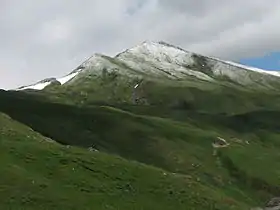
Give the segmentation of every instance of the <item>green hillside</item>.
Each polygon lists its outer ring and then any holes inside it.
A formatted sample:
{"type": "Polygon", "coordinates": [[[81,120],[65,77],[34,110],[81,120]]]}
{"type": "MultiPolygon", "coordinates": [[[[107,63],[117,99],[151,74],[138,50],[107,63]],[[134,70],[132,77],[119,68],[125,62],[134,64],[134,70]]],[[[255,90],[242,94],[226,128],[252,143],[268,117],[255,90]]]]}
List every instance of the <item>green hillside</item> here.
{"type": "Polygon", "coordinates": [[[2,113],[0,117],[1,163],[1,178],[0,183],[1,209],[124,209],[187,209],[224,209],[230,205],[234,209],[246,209],[252,200],[242,195],[238,189],[231,189],[226,193],[221,189],[208,186],[197,180],[197,176],[174,173],[133,161],[126,160],[118,156],[110,155],[100,152],[92,152],[74,147],[64,147],[36,133],[31,129],[13,120],[2,113]],[[230,194],[236,195],[236,199],[230,194]]]}
{"type": "Polygon", "coordinates": [[[246,210],[258,206],[264,206],[267,201],[280,195],[280,125],[279,121],[280,109],[279,78],[266,74],[251,71],[208,58],[197,56],[194,63],[189,62],[192,57],[179,51],[176,58],[161,55],[157,57],[146,53],[138,54],[128,51],[113,58],[97,55],[87,61],[72,72],[78,75],[64,84],[55,81],[42,90],[25,89],[20,91],[0,91],[0,152],[1,156],[0,209],[115,209],[148,210],[195,209],[246,210]],[[223,147],[214,143],[222,140],[228,143],[223,147]],[[178,56],[183,59],[178,62],[178,56]]]}
{"type": "Polygon", "coordinates": [[[6,178],[1,180],[5,194],[9,202],[2,205],[24,205],[31,208],[39,205],[58,209],[69,208],[78,209],[78,205],[86,205],[85,209],[127,208],[132,209],[184,209],[188,206],[197,209],[227,209],[247,209],[251,206],[260,205],[268,199],[278,193],[279,177],[277,168],[279,167],[278,140],[277,124],[274,120],[278,112],[271,113],[255,112],[233,116],[217,114],[202,114],[182,109],[179,122],[176,115],[177,109],[166,108],[165,117],[163,112],[152,112],[155,107],[144,105],[133,106],[126,105],[127,111],[107,105],[76,106],[49,102],[49,100],[23,93],[1,92],[0,110],[20,122],[30,127],[42,135],[36,134],[29,128],[19,124],[6,117],[1,117],[1,140],[3,159],[3,170],[6,178]],[[217,156],[213,156],[212,142],[220,135],[231,143],[230,147],[221,149],[217,156]],[[116,186],[132,182],[135,183],[133,196],[131,192],[124,195],[116,186]],[[74,165],[79,168],[77,159],[88,165],[74,174],[72,170],[74,165]],[[42,134],[66,146],[60,146],[56,143],[45,142],[42,134]],[[43,183],[43,189],[29,181],[32,177],[43,183]],[[116,174],[122,174],[125,170],[126,174],[120,181],[116,174]],[[88,152],[90,146],[100,152],[88,152]],[[168,184],[163,184],[161,179],[167,177],[168,184]],[[91,187],[84,187],[86,181],[92,183],[91,187]],[[98,171],[91,171],[86,167],[98,168],[98,171]],[[100,184],[108,189],[100,192],[100,184]],[[80,146],[86,149],[80,149],[66,145],[80,146]],[[19,186],[24,183],[21,195],[19,186]],[[72,196],[81,198],[74,202],[72,196]],[[10,136],[10,128],[16,133],[10,136]],[[93,186],[98,183],[99,189],[93,186]],[[241,139],[241,143],[234,140],[241,139]],[[22,203],[21,199],[28,199],[22,203]],[[261,125],[263,130],[258,130],[261,125]],[[120,193],[124,198],[119,198],[120,193]],[[192,196],[188,197],[190,192],[192,196]]]}

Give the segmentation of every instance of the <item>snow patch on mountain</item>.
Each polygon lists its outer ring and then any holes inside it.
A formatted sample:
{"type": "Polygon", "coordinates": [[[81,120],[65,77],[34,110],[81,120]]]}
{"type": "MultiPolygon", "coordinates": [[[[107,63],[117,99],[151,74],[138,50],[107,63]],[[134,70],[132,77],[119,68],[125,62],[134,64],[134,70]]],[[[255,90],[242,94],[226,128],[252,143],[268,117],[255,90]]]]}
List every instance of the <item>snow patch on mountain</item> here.
{"type": "Polygon", "coordinates": [[[59,81],[61,85],[65,84],[66,83],[72,79],[79,74],[79,71],[73,73],[71,73],[68,75],[57,79],[57,81],[59,81]]]}
{"type": "MultiPolygon", "coordinates": [[[[274,71],[269,71],[247,66],[229,61],[222,60],[217,58],[205,56],[190,52],[175,46],[162,42],[146,41],[129,49],[128,49],[112,58],[101,54],[95,54],[89,58],[68,75],[54,80],[59,82],[62,86],[67,83],[79,75],[102,75],[103,73],[116,71],[121,74],[128,76],[135,76],[143,75],[161,78],[180,79],[180,80],[195,77],[202,80],[211,81],[219,81],[220,78],[226,77],[233,81],[243,85],[247,84],[259,83],[266,86],[272,81],[278,81],[280,76],[280,72],[274,71]]],[[[34,89],[40,91],[55,81],[42,81],[35,84],[19,88],[16,90],[34,89]]]]}
{"type": "Polygon", "coordinates": [[[19,91],[22,90],[32,89],[35,90],[43,90],[44,88],[52,83],[53,82],[49,81],[47,82],[42,82],[34,84],[35,85],[25,86],[17,89],[15,89],[19,91]]]}
{"type": "Polygon", "coordinates": [[[146,41],[141,44],[127,50],[117,55],[116,58],[123,60],[125,60],[125,58],[135,57],[135,56],[144,61],[161,62],[165,62],[175,64],[179,64],[179,65],[184,61],[191,61],[191,56],[192,54],[179,48],[174,47],[170,45],[164,44],[162,43],[164,42],[158,42],[146,41]]]}
{"type": "Polygon", "coordinates": [[[177,47],[167,44],[163,42],[151,42],[147,41],[143,43],[127,50],[115,56],[116,59],[120,60],[127,65],[132,68],[145,73],[151,73],[155,75],[162,76],[175,79],[183,79],[189,76],[194,76],[200,79],[210,81],[214,79],[212,78],[202,72],[191,70],[185,66],[193,64],[192,53],[186,51],[177,47]]]}
{"type": "Polygon", "coordinates": [[[190,52],[175,46],[162,42],[145,41],[145,42],[129,49],[119,54],[114,57],[120,60],[133,69],[154,75],[167,77],[173,79],[185,79],[193,76],[199,79],[209,81],[220,81],[221,78],[233,81],[242,85],[247,85],[256,84],[268,87],[271,82],[279,82],[280,72],[275,71],[271,71],[250,67],[240,64],[228,61],[225,61],[217,58],[205,56],[195,53],[190,52]]]}
{"type": "Polygon", "coordinates": [[[106,59],[104,58],[108,56],[106,56],[98,53],[95,53],[95,54],[82,63],[81,65],[77,67],[78,68],[71,73],[75,72],[80,71],[78,72],[85,70],[89,70],[95,68],[98,70],[101,69],[106,66],[106,67],[110,67],[110,63],[112,66],[112,63],[106,59]]]}
{"type": "Polygon", "coordinates": [[[76,76],[78,75],[81,70],[71,73],[65,76],[60,78],[56,78],[46,79],[36,83],[32,85],[24,86],[17,89],[14,89],[17,91],[30,89],[35,90],[42,90],[48,86],[55,82],[59,82],[62,86],[63,85],[68,82],[76,76]]]}

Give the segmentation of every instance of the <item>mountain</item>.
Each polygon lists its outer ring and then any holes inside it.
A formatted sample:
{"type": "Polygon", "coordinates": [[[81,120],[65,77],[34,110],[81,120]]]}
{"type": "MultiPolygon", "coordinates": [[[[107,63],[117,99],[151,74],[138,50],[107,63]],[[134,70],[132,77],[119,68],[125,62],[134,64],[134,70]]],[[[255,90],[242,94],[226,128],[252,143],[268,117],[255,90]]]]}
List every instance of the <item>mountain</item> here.
{"type": "Polygon", "coordinates": [[[95,54],[64,77],[46,79],[35,84],[8,91],[0,90],[0,148],[1,152],[0,207],[4,209],[87,209],[211,209],[248,209],[258,206],[264,207],[268,201],[279,195],[280,191],[279,171],[280,127],[278,120],[280,113],[279,74],[193,53],[163,42],[144,42],[113,57],[95,54]]]}
{"type": "Polygon", "coordinates": [[[53,78],[43,80],[35,84],[21,87],[17,90],[32,89],[40,90],[55,82],[59,82],[62,86],[76,77],[80,77],[84,74],[101,74],[105,69],[108,71],[115,71],[121,74],[133,76],[149,77],[153,76],[157,78],[166,78],[178,80],[182,80],[194,77],[201,80],[215,82],[219,82],[220,80],[227,79],[232,82],[242,85],[254,85],[274,86],[270,83],[279,83],[280,72],[272,71],[268,71],[247,66],[228,61],[225,61],[215,58],[204,56],[184,50],[164,42],[149,42],[147,41],[121,53],[112,58],[101,54],[96,54],[91,57],[69,74],[62,78],[57,79],[53,78]]]}

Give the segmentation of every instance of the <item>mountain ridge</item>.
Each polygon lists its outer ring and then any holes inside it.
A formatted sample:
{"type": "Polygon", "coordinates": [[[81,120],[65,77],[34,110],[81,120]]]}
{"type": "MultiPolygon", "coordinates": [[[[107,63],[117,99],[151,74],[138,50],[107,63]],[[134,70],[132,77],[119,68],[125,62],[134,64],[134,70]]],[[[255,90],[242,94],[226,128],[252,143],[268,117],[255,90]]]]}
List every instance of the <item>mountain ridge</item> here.
{"type": "Polygon", "coordinates": [[[242,68],[193,53],[189,53],[165,43],[149,43],[145,42],[114,57],[98,54],[92,56],[64,77],[46,79],[34,85],[35,91],[27,87],[22,91],[8,91],[0,90],[0,148],[1,154],[0,207],[4,209],[38,209],[38,206],[49,209],[85,209],[94,208],[99,210],[113,209],[155,210],[190,209],[247,210],[255,206],[263,206],[272,198],[279,195],[280,191],[279,121],[280,111],[279,77],[242,68]]]}
{"type": "Polygon", "coordinates": [[[254,78],[256,77],[260,78],[267,77],[270,83],[271,80],[278,82],[278,78],[280,77],[280,72],[274,71],[269,71],[247,66],[229,61],[222,60],[214,57],[204,56],[200,54],[187,51],[181,48],[162,41],[155,42],[146,40],[140,44],[126,50],[112,57],[107,56],[99,53],[95,53],[87,59],[80,65],[68,74],[63,77],[57,78],[49,78],[53,81],[47,81],[45,79],[33,84],[20,87],[14,90],[24,90],[28,89],[41,90],[55,82],[64,85],[80,74],[90,69],[95,71],[99,71],[105,68],[111,69],[115,69],[120,72],[124,68],[127,75],[129,67],[130,68],[148,75],[154,74],[155,76],[164,77],[171,79],[183,79],[192,76],[199,78],[199,79],[211,81],[216,79],[217,77],[224,76],[235,82],[242,84],[252,84],[256,82],[248,77],[248,74],[252,74],[254,78]],[[198,70],[194,70],[194,64],[197,59],[201,68],[205,68],[205,71],[198,70]]]}

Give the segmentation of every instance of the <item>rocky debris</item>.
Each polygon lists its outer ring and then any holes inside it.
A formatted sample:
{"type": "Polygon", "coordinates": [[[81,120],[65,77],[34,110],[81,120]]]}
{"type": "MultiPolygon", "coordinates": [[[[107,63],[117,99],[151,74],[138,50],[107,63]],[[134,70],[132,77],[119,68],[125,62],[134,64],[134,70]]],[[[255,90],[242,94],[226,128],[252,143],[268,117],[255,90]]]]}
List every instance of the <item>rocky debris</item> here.
{"type": "Polygon", "coordinates": [[[93,145],[87,149],[91,152],[98,152],[98,149],[96,149],[95,145],[93,145]]]}
{"type": "Polygon", "coordinates": [[[269,202],[268,201],[264,209],[265,210],[280,210],[280,197],[276,197],[272,198],[269,202]]]}
{"type": "Polygon", "coordinates": [[[224,139],[220,137],[216,137],[218,138],[216,139],[212,142],[213,150],[213,156],[216,156],[217,154],[218,147],[219,148],[224,148],[229,146],[230,144],[224,139]]]}
{"type": "Polygon", "coordinates": [[[212,146],[215,148],[228,147],[230,144],[224,139],[220,137],[217,137],[217,139],[213,141],[212,146]]]}

